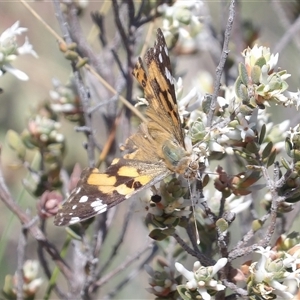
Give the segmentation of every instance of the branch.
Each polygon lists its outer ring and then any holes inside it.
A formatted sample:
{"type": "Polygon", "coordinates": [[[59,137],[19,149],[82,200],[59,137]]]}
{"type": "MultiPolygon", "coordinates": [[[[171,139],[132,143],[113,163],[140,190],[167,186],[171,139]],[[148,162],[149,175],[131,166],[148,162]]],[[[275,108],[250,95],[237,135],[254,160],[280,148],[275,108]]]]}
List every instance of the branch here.
{"type": "Polygon", "coordinates": [[[103,299],[116,299],[115,295],[129,282],[135,277],[139,274],[140,271],[144,269],[144,265],[146,264],[153,258],[157,251],[157,246],[155,246],[152,248],[152,252],[140,263],[139,267],[130,272],[127,277],[123,280],[117,285],[113,288],[113,292],[111,292],[103,299]]]}
{"type": "Polygon", "coordinates": [[[24,272],[23,268],[25,259],[25,250],[27,243],[26,229],[23,229],[21,232],[18,243],[18,249],[17,247],[18,253],[18,257],[17,262],[18,260],[17,275],[17,300],[23,300],[23,294],[24,276],[24,272]]]}
{"type": "MultiPolygon", "coordinates": [[[[84,118],[85,120],[85,124],[88,128],[92,128],[91,116],[87,113],[89,108],[89,97],[78,70],[75,67],[72,61],[73,74],[74,74],[75,83],[83,109],[84,118]]],[[[53,0],[54,8],[55,8],[56,16],[58,21],[65,40],[67,44],[71,44],[73,41],[71,37],[67,23],[61,10],[60,2],[57,0],[53,0]]],[[[94,153],[95,145],[93,135],[87,132],[86,134],[88,142],[87,152],[88,154],[89,166],[94,167],[95,165],[95,160],[94,153]]],[[[71,15],[76,13],[76,9],[71,4],[69,10],[71,15]]]]}
{"type": "Polygon", "coordinates": [[[215,264],[215,261],[212,260],[208,258],[199,251],[200,252],[197,252],[192,249],[175,233],[172,236],[175,238],[178,243],[186,252],[192,256],[196,257],[200,262],[203,266],[211,266],[215,264]]]}
{"type": "Polygon", "coordinates": [[[218,66],[216,70],[216,79],[214,85],[214,91],[211,102],[210,107],[210,108],[207,120],[207,127],[211,127],[215,110],[217,101],[218,94],[219,92],[222,74],[229,51],[228,47],[234,18],[235,12],[234,8],[235,4],[235,0],[231,0],[231,2],[229,10],[229,16],[227,22],[224,41],[221,58],[218,66]]]}
{"type": "Polygon", "coordinates": [[[135,202],[133,201],[129,204],[128,210],[124,219],[122,227],[122,230],[119,237],[112,250],[109,257],[106,262],[101,269],[98,276],[100,277],[103,273],[109,266],[113,261],[114,257],[117,255],[118,251],[124,240],[125,235],[127,231],[129,223],[131,219],[132,215],[134,211],[135,202]]]}
{"type": "Polygon", "coordinates": [[[0,165],[0,198],[3,202],[13,214],[17,216],[20,221],[24,226],[28,228],[28,231],[47,252],[54,261],[61,272],[66,278],[73,290],[77,287],[72,286],[73,278],[73,274],[71,270],[61,258],[56,248],[51,244],[43,233],[35,223],[31,224],[31,219],[24,213],[19,205],[15,201],[8,190],[4,180],[1,164],[0,165]],[[27,223],[31,225],[27,227],[27,223]]]}
{"type": "Polygon", "coordinates": [[[136,260],[149,249],[152,249],[154,244],[153,241],[151,241],[146,244],[144,248],[143,248],[139,251],[133,256],[124,261],[124,262],[117,267],[117,268],[107,275],[99,280],[95,282],[91,288],[93,291],[97,288],[102,286],[105,284],[112,278],[124,270],[136,260]]]}

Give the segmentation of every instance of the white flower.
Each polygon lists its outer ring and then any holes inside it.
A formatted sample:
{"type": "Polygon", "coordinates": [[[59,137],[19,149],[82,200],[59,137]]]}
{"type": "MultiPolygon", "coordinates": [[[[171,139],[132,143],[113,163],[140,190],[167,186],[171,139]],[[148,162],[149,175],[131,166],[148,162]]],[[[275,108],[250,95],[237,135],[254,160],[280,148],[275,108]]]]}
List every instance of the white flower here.
{"type": "Polygon", "coordinates": [[[201,264],[198,260],[194,264],[193,271],[188,270],[181,264],[177,262],[175,264],[177,271],[183,275],[188,281],[186,284],[186,287],[191,290],[196,290],[201,295],[203,299],[208,300],[212,299],[208,291],[209,290],[221,291],[225,289],[225,286],[213,278],[214,275],[227,264],[227,258],[220,258],[214,266],[205,267],[201,266],[201,264]]]}
{"type": "Polygon", "coordinates": [[[17,49],[18,53],[18,54],[22,55],[26,54],[30,54],[36,58],[38,58],[38,57],[37,53],[33,50],[33,46],[29,43],[28,37],[25,37],[25,41],[23,45],[17,49]]]}
{"type": "Polygon", "coordinates": [[[259,48],[256,44],[252,49],[250,48],[245,49],[242,54],[245,58],[245,62],[246,66],[253,67],[256,63],[258,59],[264,58],[266,62],[267,70],[269,71],[273,70],[276,66],[278,61],[279,54],[278,53],[274,55],[270,53],[270,48],[265,47],[261,46],[259,48]]]}
{"type": "Polygon", "coordinates": [[[17,35],[21,35],[23,32],[27,31],[27,28],[19,27],[19,21],[15,22],[10,28],[6,29],[0,36],[0,76],[4,75],[5,72],[8,72],[15,76],[19,79],[24,81],[28,80],[28,76],[23,72],[15,68],[10,63],[15,60],[20,55],[26,54],[30,54],[37,58],[37,54],[33,49],[31,44],[29,42],[26,36],[25,41],[22,46],[18,47],[17,40],[17,35]]]}

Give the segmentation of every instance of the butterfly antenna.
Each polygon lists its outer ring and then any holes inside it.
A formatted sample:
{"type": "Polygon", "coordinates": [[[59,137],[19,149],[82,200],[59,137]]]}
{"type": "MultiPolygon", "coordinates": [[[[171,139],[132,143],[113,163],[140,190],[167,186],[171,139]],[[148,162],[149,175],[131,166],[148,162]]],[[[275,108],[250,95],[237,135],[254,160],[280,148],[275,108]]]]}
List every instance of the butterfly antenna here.
{"type": "Polygon", "coordinates": [[[194,221],[196,237],[196,240],[197,244],[200,244],[200,238],[198,230],[196,221],[195,206],[194,199],[192,195],[191,185],[188,177],[188,184],[190,195],[191,200],[192,204],[192,209],[194,221]]]}

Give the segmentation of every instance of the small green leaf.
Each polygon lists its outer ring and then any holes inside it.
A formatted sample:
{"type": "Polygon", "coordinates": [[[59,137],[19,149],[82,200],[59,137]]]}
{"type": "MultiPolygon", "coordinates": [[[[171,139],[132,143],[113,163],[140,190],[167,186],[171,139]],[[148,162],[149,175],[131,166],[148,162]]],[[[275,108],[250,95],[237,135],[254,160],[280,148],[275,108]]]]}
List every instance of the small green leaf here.
{"type": "Polygon", "coordinates": [[[76,228],[72,227],[74,228],[68,227],[65,228],[65,229],[68,234],[69,234],[72,239],[80,241],[82,240],[82,238],[79,233],[80,232],[79,228],[75,227],[76,228]]]}
{"type": "Polygon", "coordinates": [[[177,221],[177,225],[178,223],[178,217],[173,217],[171,216],[167,218],[164,222],[165,225],[170,225],[175,224],[173,223],[177,221]]]}
{"type": "Polygon", "coordinates": [[[281,158],[281,163],[286,170],[289,170],[290,168],[290,166],[288,162],[285,158],[281,158]]]}
{"type": "Polygon", "coordinates": [[[191,299],[195,300],[199,300],[203,299],[201,295],[196,291],[198,290],[191,290],[187,289],[185,285],[178,285],[177,288],[177,290],[183,300],[191,300],[191,299]]]}
{"type": "Polygon", "coordinates": [[[167,236],[167,235],[163,233],[161,229],[156,229],[152,230],[149,234],[149,237],[157,241],[161,241],[164,240],[167,236]]]}
{"type": "Polygon", "coordinates": [[[259,228],[260,230],[263,224],[263,222],[259,220],[254,220],[252,223],[252,230],[255,232],[259,230],[259,228]]]}
{"type": "Polygon", "coordinates": [[[258,84],[260,83],[261,69],[259,66],[255,65],[255,67],[254,65],[251,71],[251,77],[252,81],[254,84],[258,84]]]}
{"type": "Polygon", "coordinates": [[[285,150],[288,156],[292,158],[293,158],[293,152],[292,154],[293,145],[290,140],[291,139],[287,137],[285,140],[285,150]]]}
{"type": "Polygon", "coordinates": [[[258,145],[256,143],[252,142],[253,143],[247,143],[246,148],[249,152],[254,154],[258,153],[259,149],[258,145]]]}
{"type": "Polygon", "coordinates": [[[228,230],[229,225],[227,221],[223,218],[221,218],[217,220],[216,225],[221,231],[222,232],[226,232],[224,231],[228,230]]]}
{"type": "Polygon", "coordinates": [[[240,63],[238,67],[239,76],[243,84],[247,86],[249,85],[249,79],[246,67],[243,63],[240,63]]]}
{"type": "Polygon", "coordinates": [[[265,137],[266,131],[266,126],[264,123],[263,125],[260,132],[258,144],[259,142],[260,146],[263,142],[265,137]]]}
{"type": "Polygon", "coordinates": [[[259,66],[260,67],[264,66],[265,64],[266,66],[266,59],[264,57],[260,57],[255,63],[255,65],[259,66]]]}
{"type": "Polygon", "coordinates": [[[270,155],[273,147],[273,143],[271,140],[266,146],[263,151],[262,154],[262,159],[268,158],[270,155]]]}
{"type": "Polygon", "coordinates": [[[20,158],[24,158],[26,153],[26,149],[19,134],[16,132],[12,130],[8,130],[7,134],[6,135],[6,139],[9,146],[14,150],[15,150],[20,158]]]}
{"type": "Polygon", "coordinates": [[[276,157],[277,153],[276,149],[274,149],[269,157],[267,161],[267,167],[268,167],[274,164],[276,157]]]}
{"type": "Polygon", "coordinates": [[[241,84],[239,88],[239,97],[242,99],[243,103],[248,103],[249,101],[248,89],[247,88],[244,84],[241,84]]]}
{"type": "Polygon", "coordinates": [[[239,89],[241,84],[243,84],[241,79],[240,76],[238,76],[235,82],[235,86],[234,84],[235,90],[235,94],[238,96],[236,97],[240,97],[239,94],[239,89]]]}

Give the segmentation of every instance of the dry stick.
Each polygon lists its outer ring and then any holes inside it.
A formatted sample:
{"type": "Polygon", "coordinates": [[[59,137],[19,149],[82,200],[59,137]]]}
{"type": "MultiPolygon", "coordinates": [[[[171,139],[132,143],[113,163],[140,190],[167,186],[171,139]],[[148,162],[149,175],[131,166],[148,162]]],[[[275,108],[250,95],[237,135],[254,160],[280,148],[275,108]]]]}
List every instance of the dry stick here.
{"type": "Polygon", "coordinates": [[[97,277],[100,278],[103,273],[109,266],[113,261],[113,259],[117,254],[119,249],[122,244],[126,233],[128,228],[129,223],[131,219],[131,217],[134,211],[135,201],[131,201],[130,205],[129,206],[125,217],[123,222],[122,229],[122,230],[117,241],[113,247],[112,248],[112,252],[111,250],[110,256],[106,261],[106,263],[102,266],[100,271],[97,277]]]}
{"type": "MultiPolygon", "coordinates": [[[[229,280],[224,279],[222,282],[223,284],[229,288],[237,293],[242,296],[247,296],[248,294],[248,292],[244,289],[240,288],[233,283],[228,281],[229,280]]],[[[248,299],[247,297],[246,299],[248,299]]]]}
{"type": "MultiPolygon", "coordinates": [[[[77,90],[83,109],[85,124],[88,128],[92,129],[91,119],[88,113],[89,103],[88,94],[86,89],[82,81],[79,71],[75,69],[73,62],[72,64],[74,77],[77,90]]],[[[65,40],[67,44],[71,44],[73,42],[68,29],[66,20],[61,10],[60,4],[58,0],[53,0],[55,11],[56,16],[65,40]]],[[[92,133],[87,133],[88,146],[87,150],[89,165],[93,167],[95,166],[94,150],[95,146],[92,133]]],[[[76,14],[77,10],[71,5],[68,7],[72,14],[76,14]]]]}
{"type": "Polygon", "coordinates": [[[212,260],[208,258],[199,251],[199,253],[197,250],[197,252],[190,248],[181,238],[178,234],[175,233],[171,236],[173,236],[181,247],[188,253],[192,256],[196,257],[200,262],[203,266],[211,266],[215,264],[216,263],[212,260]]]}
{"type": "Polygon", "coordinates": [[[18,253],[18,257],[17,262],[18,260],[17,275],[17,300],[23,300],[23,295],[24,275],[24,271],[23,269],[25,257],[25,250],[27,243],[26,229],[22,229],[21,232],[18,243],[17,251],[18,253]]]}
{"type": "Polygon", "coordinates": [[[141,250],[137,251],[135,255],[131,257],[130,257],[121,264],[115,269],[107,275],[94,283],[93,291],[96,287],[100,287],[107,283],[112,278],[125,269],[136,260],[149,249],[152,249],[154,244],[153,241],[150,241],[149,243],[144,246],[141,250]]]}
{"type": "MultiPolygon", "coordinates": [[[[274,233],[276,226],[277,215],[278,205],[281,202],[285,200],[285,198],[283,197],[279,197],[277,193],[275,184],[273,180],[271,180],[267,170],[263,165],[262,168],[262,172],[267,183],[267,186],[271,194],[272,198],[270,213],[265,215],[262,219],[263,223],[264,222],[269,218],[270,218],[270,224],[267,229],[266,232],[265,237],[258,243],[250,246],[243,249],[240,249],[236,248],[230,252],[229,257],[229,261],[233,260],[234,258],[246,255],[250,253],[256,249],[259,246],[265,247],[269,245],[272,237],[274,233]]],[[[249,235],[253,232],[250,230],[247,235],[251,236],[249,235]]]]}
{"type": "MultiPolygon", "coordinates": [[[[88,95],[87,90],[83,82],[80,74],[78,70],[74,67],[74,63],[72,61],[73,74],[75,81],[76,86],[83,109],[83,113],[86,126],[91,130],[92,126],[91,118],[88,112],[89,108],[89,99],[88,95]]],[[[61,10],[60,4],[58,0],[53,0],[54,5],[57,19],[60,25],[61,30],[63,34],[65,41],[69,44],[73,43],[67,24],[67,22],[61,10]]],[[[90,267],[89,274],[86,278],[84,288],[83,290],[84,296],[87,296],[86,292],[87,292],[89,286],[94,280],[96,265],[94,258],[92,255],[92,252],[89,248],[87,243],[86,245],[88,248],[87,253],[88,259],[90,262],[90,267]]],[[[95,160],[94,153],[95,145],[93,136],[90,132],[86,134],[88,142],[87,150],[89,165],[93,167],[95,166],[95,160]]],[[[70,15],[74,18],[77,13],[77,9],[71,3],[68,7],[70,15]]],[[[104,218],[102,215],[101,217],[104,222],[104,218]]]]}
{"type": "MultiPolygon", "coordinates": [[[[127,33],[125,30],[126,25],[124,21],[122,23],[120,16],[121,11],[118,4],[117,0],[112,0],[112,4],[115,22],[119,35],[120,33],[122,43],[125,49],[126,55],[126,67],[121,69],[124,70],[124,78],[126,82],[126,100],[127,98],[130,102],[132,98],[133,84],[133,79],[132,72],[134,63],[133,60],[133,47],[135,42],[134,40],[134,36],[131,24],[132,24],[134,16],[133,15],[133,11],[134,9],[133,4],[130,0],[122,3],[127,6],[128,16],[127,33]]],[[[130,132],[130,123],[131,111],[126,108],[124,116],[125,118],[123,124],[124,126],[123,131],[125,134],[125,136],[128,136],[130,132]]]]}
{"type": "Polygon", "coordinates": [[[262,172],[266,181],[267,181],[267,186],[271,194],[272,198],[270,215],[271,219],[271,222],[267,229],[267,231],[264,238],[259,244],[261,246],[265,247],[270,243],[271,239],[276,227],[276,221],[277,215],[278,205],[282,200],[283,202],[283,197],[279,197],[274,182],[269,176],[267,169],[263,166],[262,168],[262,172]]]}
{"type": "MultiPolygon", "coordinates": [[[[253,229],[250,229],[243,238],[240,242],[238,242],[236,246],[230,251],[229,256],[229,261],[236,259],[238,257],[243,256],[248,254],[252,251],[249,247],[246,248],[245,246],[248,241],[254,236],[255,232],[253,229]]],[[[261,218],[259,220],[264,224],[270,216],[270,214],[268,213],[261,218]]],[[[253,246],[252,244],[251,249],[252,249],[252,245],[253,246]]]]}
{"type": "Polygon", "coordinates": [[[106,297],[103,298],[105,299],[116,299],[115,295],[129,282],[135,277],[139,274],[140,271],[144,269],[144,265],[148,263],[151,259],[152,260],[157,251],[158,247],[156,245],[154,248],[153,246],[151,253],[142,261],[138,267],[129,273],[127,277],[122,280],[119,284],[114,287],[112,292],[108,293],[106,297]]]}
{"type": "Polygon", "coordinates": [[[229,10],[229,16],[227,22],[224,41],[221,58],[218,66],[216,70],[216,77],[214,85],[214,91],[210,106],[210,108],[207,120],[207,127],[211,127],[215,110],[217,101],[218,94],[219,92],[221,79],[226,60],[229,53],[228,47],[234,18],[235,12],[234,8],[235,4],[235,0],[231,0],[231,2],[229,10]]]}
{"type": "Polygon", "coordinates": [[[120,111],[116,117],[113,125],[111,128],[108,138],[105,143],[99,156],[97,166],[100,166],[101,164],[105,159],[108,154],[111,147],[115,139],[115,138],[117,131],[118,126],[121,120],[121,116],[122,110],[120,110],[120,111]]]}

